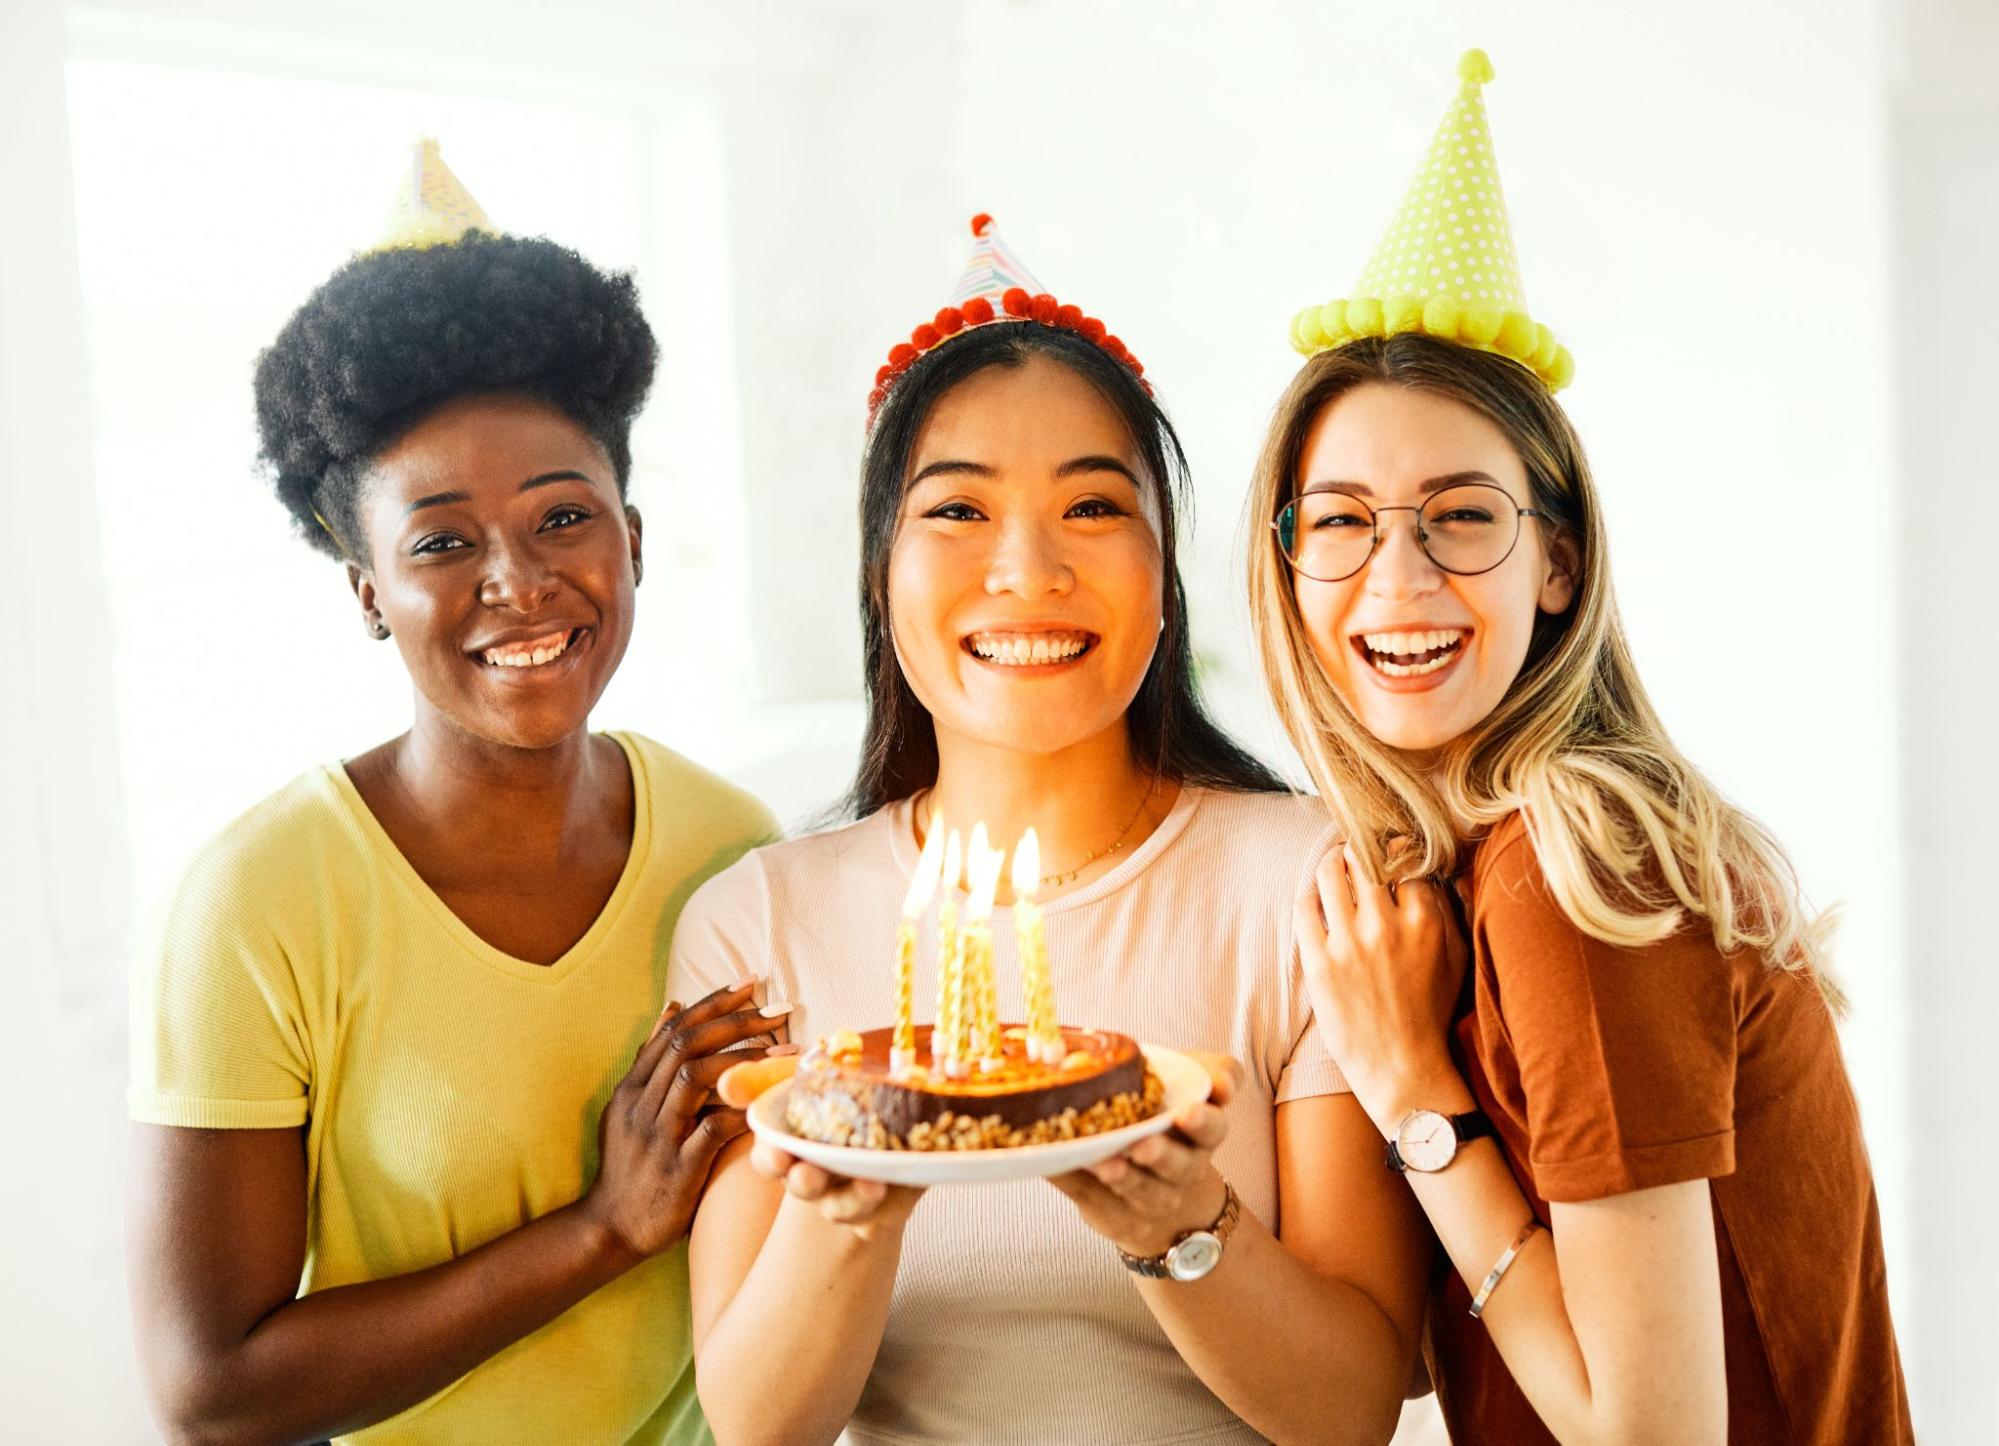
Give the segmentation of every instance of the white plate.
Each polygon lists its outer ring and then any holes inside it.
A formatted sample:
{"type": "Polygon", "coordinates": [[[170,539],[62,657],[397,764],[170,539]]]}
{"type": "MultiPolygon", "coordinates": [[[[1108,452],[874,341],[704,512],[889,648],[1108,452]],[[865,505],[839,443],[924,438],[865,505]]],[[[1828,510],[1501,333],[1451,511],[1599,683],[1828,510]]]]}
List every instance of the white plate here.
{"type": "Polygon", "coordinates": [[[787,1153],[841,1176],[917,1186],[986,1183],[1041,1178],[1083,1168],[1117,1155],[1144,1138],[1164,1132],[1179,1109],[1208,1098],[1212,1084],[1206,1068],[1189,1056],[1162,1046],[1143,1044],[1140,1048],[1165,1089],[1160,1112],[1128,1127],[1071,1140],[1010,1148],[928,1152],[883,1150],[831,1145],[798,1137],[785,1130],[785,1108],[792,1086],[790,1080],[763,1093],[749,1106],[748,1121],[756,1136],[787,1153]]]}

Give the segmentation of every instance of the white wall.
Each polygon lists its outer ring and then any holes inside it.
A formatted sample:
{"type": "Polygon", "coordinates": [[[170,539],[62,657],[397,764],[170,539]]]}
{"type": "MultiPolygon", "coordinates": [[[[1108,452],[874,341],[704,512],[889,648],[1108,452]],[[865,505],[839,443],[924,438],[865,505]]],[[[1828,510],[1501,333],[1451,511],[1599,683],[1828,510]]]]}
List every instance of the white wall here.
{"type": "Polygon", "coordinates": [[[1991,1069],[1990,1022],[1999,1016],[1999,959],[1990,912],[1991,880],[1999,870],[1999,768],[1994,764],[1992,719],[1999,711],[1994,649],[1983,625],[1999,530],[1999,470],[1992,451],[1988,416],[1999,387],[1999,358],[1978,319],[1999,312],[1999,73],[1999,7],[1921,0],[1902,13],[1891,107],[1894,238],[1893,303],[1900,441],[1893,512],[1901,575],[1896,652],[1905,730],[1903,863],[1908,901],[1911,1213],[1921,1218],[1906,1262],[1912,1307],[1901,1319],[1908,1374],[1932,1441],[1999,1441],[1999,1400],[1992,1302],[1999,1298],[1999,1259],[1992,1250],[1994,1158],[1999,1152],[1999,1077],[1991,1069]]]}
{"type": "Polygon", "coordinates": [[[54,0],[15,0],[0,10],[0,297],[0,558],[12,645],[0,697],[0,1028],[0,1340],[1,1434],[17,1440],[141,1439],[121,1275],[124,931],[130,916],[124,809],[111,705],[109,628],[90,471],[90,417],[64,117],[61,10],[54,0]]]}
{"type": "MultiPolygon", "coordinates": [[[[1048,287],[1105,317],[1145,360],[1191,451],[1200,505],[1187,564],[1197,629],[1229,719],[1262,748],[1278,747],[1249,658],[1236,560],[1240,495],[1264,416],[1296,363],[1284,331],[1298,306],[1345,293],[1430,136],[1464,45],[1483,45],[1498,71],[1486,94],[1530,299],[1579,357],[1571,407],[1607,495],[1622,601],[1646,678],[1681,744],[1793,845],[1814,894],[1849,905],[1840,961],[1858,1006],[1845,1038],[1879,1176],[1905,1354],[1930,1439],[1974,1439],[1997,1420],[1985,1312],[1999,1282],[1964,1267],[1993,1181],[1991,1132],[1913,1101],[1993,1113],[1976,1030],[1998,1004],[1973,902],[1993,857],[1991,771],[1975,768],[1991,681],[1950,654],[1943,630],[1974,614],[1994,477],[1970,428],[1995,380],[1979,330],[1947,321],[1989,313],[1995,109],[1968,56],[1994,53],[1969,4],[1693,0],[1670,11],[1554,0],[1532,7],[1100,0],[784,0],[660,7],[634,0],[577,0],[555,18],[527,0],[463,5],[170,0],[82,7],[10,0],[0,35],[0,195],[37,223],[0,228],[0,563],[27,611],[27,670],[0,700],[0,944],[28,1000],[7,1010],[1,1100],[71,1101],[61,1114],[12,1106],[5,1157],[61,1163],[5,1175],[7,1298],[37,1302],[0,1317],[0,1395],[39,1439],[143,1440],[120,1303],[122,953],[172,856],[290,772],[397,726],[405,680],[351,625],[336,572],[284,539],[234,443],[189,457],[168,427],[156,435],[168,463],[228,471],[273,524],[260,627],[313,640],[344,699],[338,725],[280,688],[217,719],[200,804],[159,815],[144,778],[121,782],[118,738],[242,684],[227,647],[191,647],[176,695],[132,697],[104,572],[148,539],[101,532],[84,447],[90,424],[61,82],[64,53],[460,93],[468,103],[582,105],[629,128],[639,192],[602,259],[635,262],[667,355],[639,457],[653,559],[632,654],[603,711],[736,774],[797,818],[839,790],[857,738],[854,481],[865,392],[885,348],[935,308],[962,259],[967,215],[988,209],[1048,287]]],[[[214,384],[218,407],[246,402],[248,357],[214,384]]]]}

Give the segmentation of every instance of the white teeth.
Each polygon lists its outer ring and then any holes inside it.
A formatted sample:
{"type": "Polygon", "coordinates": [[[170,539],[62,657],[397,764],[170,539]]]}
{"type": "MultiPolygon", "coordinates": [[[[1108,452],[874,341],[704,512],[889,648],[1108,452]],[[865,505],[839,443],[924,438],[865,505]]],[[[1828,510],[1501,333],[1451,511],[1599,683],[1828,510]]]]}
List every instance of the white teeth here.
{"type": "Polygon", "coordinates": [[[1079,633],[1027,634],[978,633],[968,640],[971,651],[981,659],[1008,666],[1043,665],[1067,661],[1083,653],[1089,646],[1089,635],[1079,633]]]}
{"type": "Polygon", "coordinates": [[[487,664],[500,667],[521,668],[544,665],[563,655],[569,645],[569,636],[566,632],[551,642],[545,642],[538,646],[511,645],[504,648],[487,649],[481,656],[487,664]]]}
{"type": "Polygon", "coordinates": [[[1459,628],[1418,632],[1387,632],[1362,634],[1362,641],[1373,654],[1411,657],[1440,648],[1453,647],[1463,641],[1464,633],[1459,628]]]}
{"type": "Polygon", "coordinates": [[[1388,676],[1397,677],[1408,677],[1419,676],[1434,672],[1445,666],[1453,660],[1455,653],[1448,653],[1443,656],[1422,663],[1412,664],[1396,663],[1378,655],[1370,658],[1371,665],[1388,676]]]}

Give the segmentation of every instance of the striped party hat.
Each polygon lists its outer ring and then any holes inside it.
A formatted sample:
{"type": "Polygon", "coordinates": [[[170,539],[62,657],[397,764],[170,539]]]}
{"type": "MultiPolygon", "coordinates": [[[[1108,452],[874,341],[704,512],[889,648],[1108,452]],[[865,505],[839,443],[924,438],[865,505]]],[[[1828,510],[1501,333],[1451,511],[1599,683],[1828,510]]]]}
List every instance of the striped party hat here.
{"type": "Polygon", "coordinates": [[[1304,308],[1292,320],[1292,343],[1307,358],[1360,338],[1416,331],[1477,349],[1502,353],[1531,368],[1552,391],[1566,386],[1573,376],[1574,360],[1549,329],[1529,315],[1481,92],[1494,73],[1484,51],[1467,50],[1459,63],[1460,89],[1437,130],[1430,148],[1350,298],[1304,308]]]}
{"type": "Polygon", "coordinates": [[[414,146],[411,160],[398,185],[382,236],[371,250],[419,249],[456,242],[469,230],[498,232],[482,208],[444,162],[436,139],[425,137],[414,146]]]}
{"type": "Polygon", "coordinates": [[[1143,382],[1143,365],[1103,323],[1047,293],[999,236],[992,217],[982,212],[970,220],[974,241],[971,256],[952,289],[946,305],[929,321],[915,327],[908,340],[891,347],[885,364],[879,368],[868,400],[870,425],[899,377],[926,353],[964,331],[995,322],[1034,322],[1077,332],[1125,366],[1143,382]]]}

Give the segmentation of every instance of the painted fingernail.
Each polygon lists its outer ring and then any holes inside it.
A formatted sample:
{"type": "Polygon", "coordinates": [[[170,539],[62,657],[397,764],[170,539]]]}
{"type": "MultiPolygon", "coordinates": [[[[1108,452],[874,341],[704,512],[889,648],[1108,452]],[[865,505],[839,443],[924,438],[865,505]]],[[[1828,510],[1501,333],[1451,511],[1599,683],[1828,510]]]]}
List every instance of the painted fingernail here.
{"type": "Polygon", "coordinates": [[[759,982],[760,976],[753,974],[746,974],[736,980],[728,987],[731,992],[739,991],[751,988],[759,982]]]}
{"type": "Polygon", "coordinates": [[[791,1005],[782,1003],[770,1003],[761,1007],[758,1012],[762,1017],[773,1018],[787,1016],[791,1011],[791,1005]]]}
{"type": "Polygon", "coordinates": [[[774,1057],[794,1055],[800,1053],[802,1047],[796,1043],[783,1043],[767,1047],[764,1052],[766,1057],[774,1057]]]}

